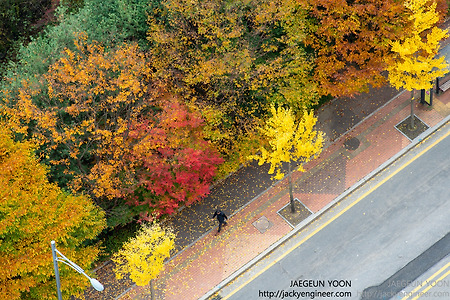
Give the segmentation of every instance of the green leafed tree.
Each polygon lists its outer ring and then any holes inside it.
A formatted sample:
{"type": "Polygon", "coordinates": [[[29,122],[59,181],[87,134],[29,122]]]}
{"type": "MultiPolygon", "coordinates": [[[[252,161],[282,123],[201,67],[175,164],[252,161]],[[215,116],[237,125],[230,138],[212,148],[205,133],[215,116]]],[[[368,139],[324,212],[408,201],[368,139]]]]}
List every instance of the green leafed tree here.
{"type": "Polygon", "coordinates": [[[445,61],[445,57],[436,58],[440,46],[439,42],[444,38],[448,36],[447,30],[443,30],[435,26],[439,19],[439,15],[436,10],[437,3],[435,1],[419,0],[408,0],[403,4],[410,12],[409,20],[413,23],[411,32],[402,40],[393,41],[391,44],[391,49],[394,54],[393,58],[388,61],[389,80],[392,85],[397,88],[403,88],[411,92],[411,129],[414,129],[414,114],[413,110],[414,90],[427,89],[431,89],[435,78],[442,76],[447,72],[448,65],[445,61]]]}
{"type": "MultiPolygon", "coordinates": [[[[23,80],[33,80],[35,76],[39,77],[47,72],[49,66],[59,59],[65,48],[75,50],[73,42],[78,32],[87,32],[90,41],[94,40],[111,47],[119,46],[124,42],[131,41],[139,43],[141,46],[146,45],[145,39],[147,27],[146,20],[149,7],[148,0],[71,0],[67,1],[55,1],[60,3],[55,11],[56,20],[54,25],[49,25],[38,35],[32,37],[30,42],[17,47],[17,59],[11,62],[4,76],[9,79],[4,82],[0,82],[0,86],[5,87],[15,86],[23,80]]],[[[38,15],[35,9],[37,3],[52,2],[48,0],[35,0],[31,1],[15,0],[1,0],[0,5],[0,17],[4,6],[10,11],[14,12],[15,16],[6,16],[5,21],[0,20],[0,50],[1,50],[4,44],[2,40],[5,33],[14,36],[15,32],[9,32],[7,27],[3,30],[2,25],[9,25],[8,19],[13,18],[17,24],[25,22],[21,18],[27,15],[33,16],[38,15]],[[10,7],[9,3],[20,3],[21,7],[10,7]]],[[[0,60],[2,55],[0,51],[0,60]]]]}
{"type": "MultiPolygon", "coordinates": [[[[288,174],[291,209],[293,214],[295,211],[295,207],[292,188],[291,171],[291,163],[295,161],[307,162],[316,156],[320,154],[323,146],[323,139],[324,135],[322,132],[313,130],[317,120],[312,111],[308,112],[305,111],[300,121],[297,121],[291,109],[286,109],[282,107],[275,108],[273,105],[271,109],[272,116],[268,119],[265,125],[261,130],[263,134],[267,139],[269,146],[267,150],[264,146],[260,148],[261,154],[250,156],[251,159],[257,159],[260,165],[266,163],[270,164],[269,174],[276,173],[274,179],[282,179],[285,175],[281,169],[283,161],[289,164],[288,174]]],[[[302,165],[297,169],[303,171],[302,165]]]]}
{"type": "MultiPolygon", "coordinates": [[[[5,123],[0,125],[0,280],[0,299],[57,299],[50,240],[56,240],[59,249],[84,269],[89,269],[99,253],[99,248],[95,246],[84,246],[87,240],[94,239],[105,226],[104,213],[87,197],[83,195],[75,195],[63,191],[47,179],[48,169],[39,163],[33,152],[34,148],[30,142],[15,142],[5,123]]],[[[64,297],[81,292],[89,283],[85,277],[65,265],[60,265],[61,289],[64,297]]]]}
{"type": "Polygon", "coordinates": [[[0,46],[0,71],[4,71],[3,69],[6,64],[6,58],[13,59],[15,50],[14,45],[22,41],[27,41],[31,35],[36,33],[39,29],[40,25],[35,23],[43,23],[43,20],[38,22],[40,18],[45,18],[46,11],[51,7],[51,0],[36,0],[32,1],[12,0],[2,0],[0,3],[0,46]]]}

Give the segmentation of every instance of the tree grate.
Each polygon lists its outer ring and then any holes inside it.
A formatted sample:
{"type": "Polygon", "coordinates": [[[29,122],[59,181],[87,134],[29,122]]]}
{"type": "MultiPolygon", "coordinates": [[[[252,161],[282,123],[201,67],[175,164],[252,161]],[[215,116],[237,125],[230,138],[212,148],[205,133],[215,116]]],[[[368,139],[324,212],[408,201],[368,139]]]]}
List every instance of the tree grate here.
{"type": "Polygon", "coordinates": [[[411,116],[408,116],[408,117],[399,123],[395,126],[397,130],[398,130],[411,141],[418,137],[418,136],[429,128],[429,126],[427,125],[421,120],[416,116],[413,118],[415,118],[414,122],[415,128],[413,129],[410,128],[410,121],[411,116]]]}
{"type": "Polygon", "coordinates": [[[295,227],[313,213],[302,203],[296,198],[294,200],[296,211],[293,215],[291,211],[290,203],[289,203],[277,212],[291,227],[295,227]]]}

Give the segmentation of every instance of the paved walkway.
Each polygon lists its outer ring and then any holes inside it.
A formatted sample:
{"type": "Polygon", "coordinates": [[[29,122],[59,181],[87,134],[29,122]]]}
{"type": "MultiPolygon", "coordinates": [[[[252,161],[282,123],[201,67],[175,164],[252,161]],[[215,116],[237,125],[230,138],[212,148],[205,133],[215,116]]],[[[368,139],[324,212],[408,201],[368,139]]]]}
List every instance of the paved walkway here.
{"type": "MultiPolygon", "coordinates": [[[[289,203],[289,198],[286,180],[274,183],[267,173],[267,166],[258,167],[255,162],[231,176],[213,188],[210,195],[199,204],[187,208],[169,222],[174,226],[178,236],[176,241],[178,254],[167,263],[164,271],[155,282],[156,299],[199,299],[224,280],[230,277],[265,250],[295,229],[283,218],[277,212],[289,203]],[[223,209],[230,217],[229,224],[221,234],[216,236],[215,223],[210,218],[216,207],[223,209]],[[262,233],[255,225],[267,224],[268,220],[270,228],[262,233]]],[[[341,194],[412,142],[394,126],[409,116],[410,110],[409,92],[400,93],[388,87],[384,87],[353,98],[337,99],[329,103],[317,111],[319,121],[318,128],[327,134],[326,147],[319,158],[305,165],[305,173],[296,172],[292,174],[294,185],[294,194],[314,215],[341,194]],[[359,144],[355,150],[350,150],[355,144],[347,142],[356,137],[359,144]]],[[[85,299],[150,299],[150,286],[140,287],[134,286],[128,280],[116,281],[112,272],[112,264],[108,263],[97,270],[97,276],[105,286],[105,291],[101,293],[90,290],[85,295],[85,299]]],[[[431,128],[450,114],[450,91],[443,94],[435,96],[431,107],[416,103],[415,114],[431,128]]]]}

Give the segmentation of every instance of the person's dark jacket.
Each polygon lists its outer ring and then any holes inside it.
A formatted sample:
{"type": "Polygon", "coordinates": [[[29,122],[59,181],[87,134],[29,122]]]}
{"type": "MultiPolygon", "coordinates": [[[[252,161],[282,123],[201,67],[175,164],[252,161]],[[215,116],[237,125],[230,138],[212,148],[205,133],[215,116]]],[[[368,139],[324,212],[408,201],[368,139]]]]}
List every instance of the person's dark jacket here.
{"type": "Polygon", "coordinates": [[[220,210],[216,210],[212,218],[217,217],[217,218],[219,222],[220,223],[224,223],[226,219],[228,219],[226,215],[221,211],[220,210]]]}

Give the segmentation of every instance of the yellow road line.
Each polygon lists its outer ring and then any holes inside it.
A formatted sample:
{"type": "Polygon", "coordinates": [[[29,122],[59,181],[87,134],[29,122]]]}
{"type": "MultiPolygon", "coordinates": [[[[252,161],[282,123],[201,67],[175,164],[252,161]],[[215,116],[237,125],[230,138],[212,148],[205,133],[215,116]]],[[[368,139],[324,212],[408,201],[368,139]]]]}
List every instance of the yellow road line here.
{"type": "Polygon", "coordinates": [[[229,298],[245,286],[263,273],[275,264],[281,260],[289,254],[295,249],[301,245],[324,228],[362,200],[363,199],[387,181],[394,176],[421,156],[449,135],[450,135],[450,130],[447,133],[438,139],[430,145],[415,156],[409,161],[392,173],[382,180],[352,203],[329,220],[315,230],[284,253],[273,261],[268,265],[241,285],[234,290],[229,294],[221,299],[225,300],[229,298]]]}
{"type": "MultiPolygon", "coordinates": [[[[418,295],[414,298],[411,300],[415,300],[418,299],[418,298],[423,296],[428,290],[435,286],[436,285],[430,285],[425,289],[418,295]]],[[[450,270],[448,271],[434,282],[434,283],[438,283],[439,282],[450,274],[450,270]]]]}
{"type": "Polygon", "coordinates": [[[450,266],[450,262],[436,272],[431,276],[425,280],[425,281],[410,292],[407,293],[409,294],[401,299],[401,300],[405,300],[409,298],[425,285],[429,283],[433,278],[437,276],[450,266]]]}

